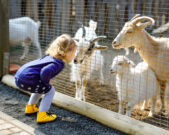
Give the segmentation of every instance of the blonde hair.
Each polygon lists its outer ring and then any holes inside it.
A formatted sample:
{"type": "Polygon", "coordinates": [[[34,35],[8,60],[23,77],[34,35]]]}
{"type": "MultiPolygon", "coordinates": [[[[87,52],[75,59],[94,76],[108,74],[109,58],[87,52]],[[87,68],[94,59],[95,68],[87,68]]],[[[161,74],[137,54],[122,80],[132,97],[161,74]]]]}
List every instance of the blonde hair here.
{"type": "Polygon", "coordinates": [[[76,45],[74,41],[69,35],[65,34],[64,34],[60,36],[50,43],[49,47],[45,53],[47,55],[49,55],[56,58],[56,57],[62,59],[64,59],[66,55],[66,53],[72,50],[76,45]]]}

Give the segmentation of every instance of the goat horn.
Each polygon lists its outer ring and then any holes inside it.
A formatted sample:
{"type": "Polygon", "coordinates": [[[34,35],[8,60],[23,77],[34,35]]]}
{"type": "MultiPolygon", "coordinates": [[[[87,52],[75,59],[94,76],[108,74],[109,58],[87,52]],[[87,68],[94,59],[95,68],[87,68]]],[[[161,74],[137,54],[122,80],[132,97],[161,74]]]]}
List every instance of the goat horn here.
{"type": "Polygon", "coordinates": [[[106,36],[98,36],[98,37],[90,41],[90,45],[92,45],[96,42],[102,39],[107,38],[106,36]]]}
{"type": "Polygon", "coordinates": [[[139,17],[131,21],[131,23],[135,25],[139,22],[147,20],[151,21],[148,23],[150,24],[154,24],[154,22],[155,22],[153,18],[145,16],[141,16],[143,17],[139,17]]]}
{"type": "Polygon", "coordinates": [[[83,24],[82,25],[82,32],[83,30],[82,38],[85,38],[86,34],[86,30],[83,24]]]}
{"type": "Polygon", "coordinates": [[[136,14],[133,18],[132,17],[130,21],[132,21],[137,18],[140,17],[140,14],[136,14]]]}

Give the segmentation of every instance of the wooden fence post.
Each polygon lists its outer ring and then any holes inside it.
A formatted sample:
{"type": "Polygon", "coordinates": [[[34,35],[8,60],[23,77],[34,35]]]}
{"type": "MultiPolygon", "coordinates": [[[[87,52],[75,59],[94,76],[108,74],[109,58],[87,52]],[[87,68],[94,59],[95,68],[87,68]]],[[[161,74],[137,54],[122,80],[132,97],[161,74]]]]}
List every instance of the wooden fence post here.
{"type": "Polygon", "coordinates": [[[8,73],[9,69],[9,17],[8,2],[10,1],[6,0],[0,0],[0,8],[1,6],[0,11],[0,77],[4,76],[3,75],[8,73]]]}
{"type": "Polygon", "coordinates": [[[76,11],[75,20],[73,26],[73,33],[77,31],[80,26],[81,28],[81,25],[79,24],[84,24],[84,17],[85,19],[84,14],[84,8],[85,4],[84,6],[84,0],[76,0],[75,3],[75,13],[76,11]]]}
{"type": "Polygon", "coordinates": [[[56,28],[56,36],[62,35],[61,34],[61,27],[60,29],[61,23],[61,5],[62,5],[60,0],[57,0],[56,3],[56,8],[55,12],[56,18],[56,25],[57,23],[56,28]]]}
{"type": "Polygon", "coordinates": [[[87,10],[88,14],[88,20],[92,19],[92,20],[96,21],[95,18],[95,0],[91,0],[89,1],[88,2],[88,6],[87,10]]]}
{"type": "Polygon", "coordinates": [[[153,0],[147,0],[149,1],[145,1],[146,5],[146,10],[145,8],[146,15],[152,17],[152,9],[153,7],[152,6],[153,0]]]}
{"type": "Polygon", "coordinates": [[[34,20],[37,21],[39,20],[38,11],[38,0],[33,0],[33,10],[34,16],[34,20]]]}
{"type": "Polygon", "coordinates": [[[62,23],[61,28],[61,33],[63,34],[68,33],[69,35],[70,30],[69,26],[70,20],[70,12],[71,0],[62,0],[62,14],[61,25],[62,23]]]}
{"type": "Polygon", "coordinates": [[[113,0],[112,2],[112,0],[108,0],[109,5],[108,14],[108,22],[107,20],[108,24],[107,22],[108,26],[108,37],[114,38],[112,37],[116,36],[117,33],[118,35],[118,31],[119,33],[116,23],[117,25],[117,19],[115,17],[115,9],[116,11],[115,7],[116,9],[117,0],[113,0]]]}
{"type": "Polygon", "coordinates": [[[129,0],[127,4],[128,8],[128,20],[130,20],[134,15],[134,0],[129,0]]]}
{"type": "Polygon", "coordinates": [[[21,15],[21,0],[8,0],[9,2],[9,7],[10,5],[9,12],[9,18],[14,18],[22,16],[21,15]]]}
{"type": "Polygon", "coordinates": [[[32,0],[27,0],[26,7],[26,15],[32,18],[32,0]]]}
{"type": "Polygon", "coordinates": [[[104,6],[104,2],[102,1],[98,1],[98,29],[97,27],[98,31],[99,36],[100,35],[104,35],[104,24],[105,26],[104,21],[104,15],[105,11],[104,6]]]}

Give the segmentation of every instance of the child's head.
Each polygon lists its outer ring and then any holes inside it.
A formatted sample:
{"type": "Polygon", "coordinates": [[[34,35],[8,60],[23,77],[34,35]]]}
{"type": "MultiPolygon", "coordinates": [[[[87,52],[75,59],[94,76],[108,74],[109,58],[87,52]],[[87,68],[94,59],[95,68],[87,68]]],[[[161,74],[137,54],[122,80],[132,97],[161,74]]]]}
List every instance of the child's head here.
{"type": "Polygon", "coordinates": [[[68,35],[64,34],[62,35],[57,38],[52,42],[51,43],[49,47],[46,52],[46,55],[49,55],[56,58],[63,60],[65,62],[69,62],[67,63],[71,62],[74,57],[75,53],[77,47],[75,41],[68,35]]]}

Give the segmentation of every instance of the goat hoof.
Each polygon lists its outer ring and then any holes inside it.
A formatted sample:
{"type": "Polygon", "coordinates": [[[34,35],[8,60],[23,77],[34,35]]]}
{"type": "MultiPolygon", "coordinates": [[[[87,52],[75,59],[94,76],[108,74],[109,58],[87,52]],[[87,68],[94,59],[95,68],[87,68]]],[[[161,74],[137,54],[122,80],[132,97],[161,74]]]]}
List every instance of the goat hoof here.
{"type": "Polygon", "coordinates": [[[104,81],[100,81],[100,85],[104,85],[104,81]]]}
{"type": "Polygon", "coordinates": [[[165,116],[165,112],[163,111],[159,111],[158,114],[158,116],[165,116]]]}
{"type": "Polygon", "coordinates": [[[82,101],[83,100],[79,97],[75,97],[75,99],[82,101]]]}

